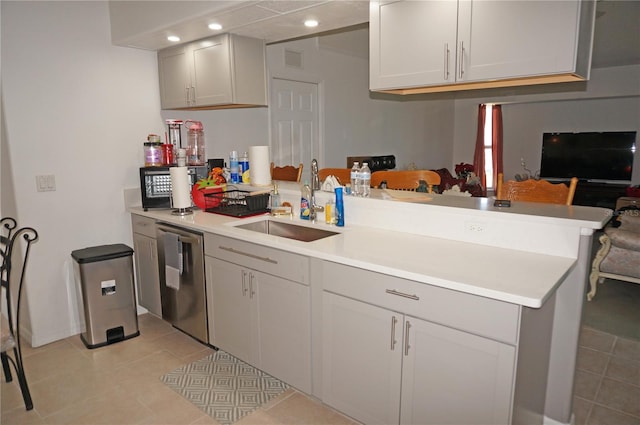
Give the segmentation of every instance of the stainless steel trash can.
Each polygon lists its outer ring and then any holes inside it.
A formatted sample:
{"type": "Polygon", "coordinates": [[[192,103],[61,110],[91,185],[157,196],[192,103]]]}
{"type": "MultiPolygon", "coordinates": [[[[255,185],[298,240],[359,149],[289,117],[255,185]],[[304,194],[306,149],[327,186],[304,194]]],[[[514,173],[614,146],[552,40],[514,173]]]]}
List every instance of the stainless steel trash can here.
{"type": "Polygon", "coordinates": [[[80,288],[85,324],[85,328],[81,334],[81,339],[87,348],[96,348],[134,337],[139,335],[133,272],[133,249],[124,244],[113,244],[86,248],[72,251],[72,257],[75,261],[74,266],[75,279],[80,288]]]}

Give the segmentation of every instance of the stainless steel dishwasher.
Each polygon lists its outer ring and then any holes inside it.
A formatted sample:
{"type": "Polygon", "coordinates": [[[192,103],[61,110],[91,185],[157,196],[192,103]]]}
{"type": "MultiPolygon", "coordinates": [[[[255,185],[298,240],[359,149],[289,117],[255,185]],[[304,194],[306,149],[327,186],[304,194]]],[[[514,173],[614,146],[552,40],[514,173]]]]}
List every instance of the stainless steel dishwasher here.
{"type": "Polygon", "coordinates": [[[156,228],[162,312],[162,318],[170,323],[175,327],[204,343],[208,344],[207,300],[206,293],[204,263],[204,245],[203,234],[164,224],[157,224],[156,228]]]}

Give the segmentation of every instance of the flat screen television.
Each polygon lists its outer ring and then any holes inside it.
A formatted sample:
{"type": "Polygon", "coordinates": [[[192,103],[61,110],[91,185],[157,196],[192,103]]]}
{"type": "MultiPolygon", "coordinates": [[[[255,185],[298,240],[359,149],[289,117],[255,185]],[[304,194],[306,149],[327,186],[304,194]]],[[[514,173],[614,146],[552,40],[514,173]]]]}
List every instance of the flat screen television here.
{"type": "Polygon", "coordinates": [[[575,176],[582,180],[598,182],[627,183],[632,180],[632,171],[636,146],[636,131],[617,131],[615,132],[544,133],[543,137],[540,173],[541,178],[552,180],[565,180],[575,176]]]}

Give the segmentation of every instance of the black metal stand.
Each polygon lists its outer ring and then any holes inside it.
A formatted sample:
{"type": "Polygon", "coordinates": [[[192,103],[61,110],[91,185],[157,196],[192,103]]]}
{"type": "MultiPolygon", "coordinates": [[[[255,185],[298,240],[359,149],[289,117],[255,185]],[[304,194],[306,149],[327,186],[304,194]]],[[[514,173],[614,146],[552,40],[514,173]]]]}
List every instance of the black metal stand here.
{"type": "MultiPolygon", "coordinates": [[[[20,309],[24,277],[31,244],[38,239],[38,234],[33,228],[25,227],[16,230],[17,226],[16,220],[10,217],[0,219],[0,252],[2,256],[2,263],[0,271],[0,283],[5,292],[7,311],[6,319],[8,324],[8,333],[7,338],[3,335],[3,342],[0,355],[6,382],[12,382],[10,363],[14,367],[25,404],[26,410],[33,410],[33,404],[27,381],[22,358],[20,333],[20,309]],[[12,270],[19,273],[16,278],[12,278],[12,270]],[[11,284],[17,284],[17,290],[11,290],[11,284]],[[14,264],[15,259],[21,259],[18,263],[14,264]],[[19,246],[25,248],[16,250],[19,246]],[[1,234],[6,231],[6,235],[1,234]]],[[[4,316],[0,320],[5,320],[4,316]]]]}

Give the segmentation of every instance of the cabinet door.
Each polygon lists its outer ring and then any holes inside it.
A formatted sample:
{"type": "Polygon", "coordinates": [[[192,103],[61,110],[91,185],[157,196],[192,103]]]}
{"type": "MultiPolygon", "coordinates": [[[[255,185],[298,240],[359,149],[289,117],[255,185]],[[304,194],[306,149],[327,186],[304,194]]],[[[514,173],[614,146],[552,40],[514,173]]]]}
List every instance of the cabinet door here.
{"type": "Polygon", "coordinates": [[[374,89],[397,88],[454,82],[455,72],[457,13],[457,1],[399,1],[374,3],[370,11],[370,87],[374,89]]]}
{"type": "Polygon", "coordinates": [[[402,397],[401,424],[505,424],[510,422],[510,412],[515,356],[515,347],[411,317],[405,316],[405,353],[402,372],[402,397]]]}
{"type": "Polygon", "coordinates": [[[399,419],[402,349],[401,341],[402,315],[374,306],[330,293],[324,291],[323,295],[322,342],[323,349],[322,362],[323,375],[322,388],[322,396],[323,402],[364,423],[371,424],[397,424],[399,419]]]}
{"type": "Polygon", "coordinates": [[[204,40],[191,44],[189,53],[192,66],[192,79],[194,87],[193,99],[196,106],[224,104],[232,102],[232,90],[230,53],[229,36],[225,34],[220,36],[204,40]]]}
{"type": "Polygon", "coordinates": [[[160,292],[159,274],[157,252],[157,243],[155,239],[134,232],[133,238],[135,257],[135,261],[138,301],[140,305],[156,316],[161,317],[162,313],[160,292]]]}
{"type": "Polygon", "coordinates": [[[249,276],[252,280],[251,287],[255,287],[257,280],[258,296],[258,319],[257,324],[260,343],[260,368],[270,374],[307,393],[311,393],[311,359],[310,298],[309,287],[264,273],[251,271],[249,276]]]}
{"type": "Polygon", "coordinates": [[[158,55],[159,79],[160,88],[161,104],[162,109],[180,108],[189,106],[188,100],[190,95],[191,86],[189,57],[187,52],[188,50],[186,46],[176,46],[178,47],[159,50],[158,55]]]}
{"type": "Polygon", "coordinates": [[[257,339],[252,331],[251,323],[255,322],[254,311],[251,304],[255,295],[250,289],[249,271],[236,265],[206,256],[206,270],[207,292],[209,311],[209,340],[211,344],[233,355],[246,362],[256,365],[256,343],[257,339]]]}
{"type": "Polygon", "coordinates": [[[548,74],[571,72],[575,70],[580,3],[576,0],[561,1],[482,1],[460,0],[459,7],[458,59],[463,61],[457,66],[462,68],[462,75],[458,74],[458,81],[474,81],[514,77],[538,76],[548,74]]]}

